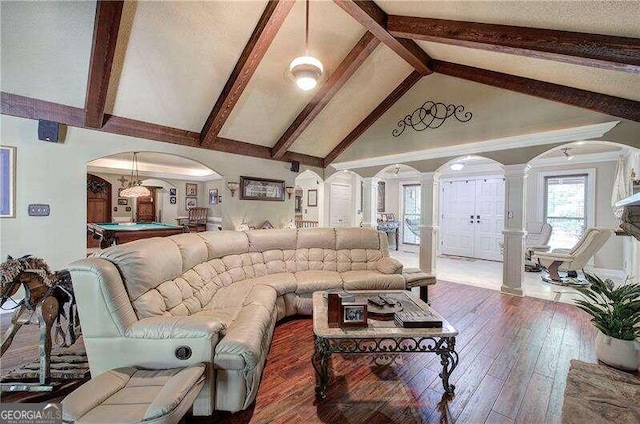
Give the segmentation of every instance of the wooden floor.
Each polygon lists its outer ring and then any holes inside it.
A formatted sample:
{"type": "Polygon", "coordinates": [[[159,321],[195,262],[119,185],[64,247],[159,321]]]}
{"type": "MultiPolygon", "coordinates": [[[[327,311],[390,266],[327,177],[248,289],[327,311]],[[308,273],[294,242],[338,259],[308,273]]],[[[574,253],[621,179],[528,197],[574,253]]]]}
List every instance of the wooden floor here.
{"type": "MultiPolygon", "coordinates": [[[[256,401],[249,410],[234,414],[218,413],[208,418],[192,418],[188,422],[203,423],[377,423],[455,422],[460,423],[552,423],[559,422],[565,381],[571,358],[596,363],[593,347],[595,331],[586,314],[570,305],[531,298],[516,298],[486,289],[444,282],[440,282],[430,290],[432,305],[458,329],[457,348],[461,361],[452,376],[452,383],[456,385],[456,396],[448,402],[442,402],[443,391],[438,374],[440,366],[439,358],[431,354],[398,354],[394,365],[378,366],[369,355],[333,355],[333,376],[325,400],[316,401],[314,373],[309,360],[314,350],[311,318],[293,319],[280,324],[276,328],[256,401]]],[[[2,362],[3,371],[35,352],[35,342],[17,338],[18,345],[12,348],[2,362]]]]}

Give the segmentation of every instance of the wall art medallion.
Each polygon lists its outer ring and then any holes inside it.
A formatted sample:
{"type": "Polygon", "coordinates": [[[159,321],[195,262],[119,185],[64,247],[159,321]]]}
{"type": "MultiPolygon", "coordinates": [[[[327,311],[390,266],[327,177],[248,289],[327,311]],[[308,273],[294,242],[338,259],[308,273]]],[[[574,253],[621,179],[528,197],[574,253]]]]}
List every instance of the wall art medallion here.
{"type": "Polygon", "coordinates": [[[447,105],[439,102],[427,101],[411,113],[407,115],[397,123],[397,127],[392,132],[393,137],[398,137],[403,134],[404,130],[409,127],[416,131],[423,131],[427,129],[438,129],[448,118],[453,117],[460,122],[469,122],[472,118],[472,113],[465,110],[464,106],[451,104],[447,105]]]}

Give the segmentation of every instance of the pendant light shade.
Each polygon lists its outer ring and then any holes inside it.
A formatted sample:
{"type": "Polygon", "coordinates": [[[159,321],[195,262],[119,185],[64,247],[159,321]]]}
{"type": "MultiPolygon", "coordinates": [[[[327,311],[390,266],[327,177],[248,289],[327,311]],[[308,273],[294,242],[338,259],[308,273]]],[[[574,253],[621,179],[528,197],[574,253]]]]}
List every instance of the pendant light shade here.
{"type": "Polygon", "coordinates": [[[295,80],[296,84],[301,90],[308,91],[314,89],[317,85],[319,80],[323,73],[324,69],[322,63],[316,58],[308,55],[309,21],[309,0],[306,0],[305,40],[305,55],[295,58],[291,63],[288,69],[295,80]]]}
{"type": "Polygon", "coordinates": [[[323,65],[319,60],[311,56],[302,56],[294,59],[291,63],[289,69],[295,80],[297,87],[305,91],[309,91],[316,87],[318,82],[323,72],[323,65]]]}
{"type": "Polygon", "coordinates": [[[129,187],[121,191],[119,195],[122,197],[131,197],[135,198],[139,197],[150,196],[151,193],[146,187],[142,186],[142,182],[139,178],[137,156],[137,152],[133,152],[132,165],[131,177],[129,187]]]}

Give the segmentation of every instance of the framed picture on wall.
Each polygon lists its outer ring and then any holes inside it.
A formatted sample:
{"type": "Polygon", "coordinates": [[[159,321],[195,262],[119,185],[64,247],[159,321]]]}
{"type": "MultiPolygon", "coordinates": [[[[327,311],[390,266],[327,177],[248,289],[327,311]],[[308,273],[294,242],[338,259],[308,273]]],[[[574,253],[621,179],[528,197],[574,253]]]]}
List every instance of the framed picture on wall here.
{"type": "Polygon", "coordinates": [[[8,146],[0,146],[0,217],[7,218],[15,218],[16,164],[16,147],[8,146]]]}
{"type": "Polygon", "coordinates": [[[285,180],[277,180],[240,176],[240,199],[243,200],[285,201],[285,180]]]}
{"type": "Polygon", "coordinates": [[[176,196],[170,196],[169,200],[170,202],[170,204],[175,204],[177,203],[177,199],[176,196]]]}
{"type": "Polygon", "coordinates": [[[119,198],[118,201],[118,205],[126,205],[124,206],[128,205],[128,198],[119,198]]]}
{"type": "Polygon", "coordinates": [[[210,205],[214,205],[218,204],[218,189],[209,189],[209,203],[210,205]]]}
{"type": "Polygon", "coordinates": [[[170,196],[176,196],[177,194],[177,189],[175,188],[170,188],[169,191],[170,196]]]}
{"type": "Polygon", "coordinates": [[[308,197],[307,201],[308,207],[317,207],[317,189],[309,189],[307,193],[308,197]]]}
{"type": "Polygon", "coordinates": [[[197,196],[197,184],[193,183],[186,183],[186,196],[190,196],[194,197],[197,196]]]}
{"type": "Polygon", "coordinates": [[[197,198],[195,197],[186,197],[185,202],[185,209],[187,209],[187,210],[191,208],[197,207],[197,198]]]}
{"type": "Polygon", "coordinates": [[[377,208],[377,212],[384,212],[385,210],[385,182],[380,181],[377,186],[378,190],[377,208]]]}

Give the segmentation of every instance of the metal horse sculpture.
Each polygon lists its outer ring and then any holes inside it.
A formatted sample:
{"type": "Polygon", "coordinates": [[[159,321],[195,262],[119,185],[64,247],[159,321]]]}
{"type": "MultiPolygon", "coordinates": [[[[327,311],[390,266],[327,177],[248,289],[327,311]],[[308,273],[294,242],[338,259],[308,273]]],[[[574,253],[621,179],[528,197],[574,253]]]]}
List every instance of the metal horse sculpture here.
{"type": "Polygon", "coordinates": [[[33,324],[32,318],[35,314],[40,329],[39,346],[40,365],[39,374],[40,389],[34,386],[34,390],[47,390],[51,383],[50,360],[52,341],[52,329],[55,324],[55,340],[60,346],[65,347],[72,345],[80,331],[75,299],[69,271],[52,272],[43,259],[27,256],[15,259],[9,256],[6,261],[0,265],[0,308],[4,308],[5,303],[15,295],[20,287],[24,287],[24,298],[13,307],[15,311],[12,316],[11,323],[2,339],[1,357],[9,347],[15,335],[22,325],[33,324]],[[62,325],[62,318],[66,318],[66,332],[62,325]]]}

